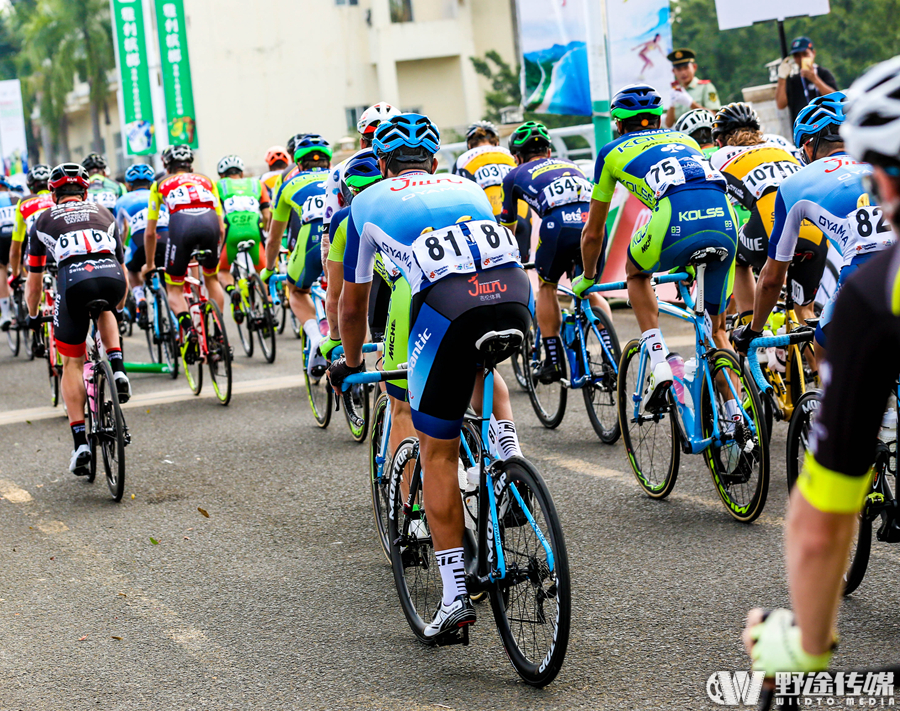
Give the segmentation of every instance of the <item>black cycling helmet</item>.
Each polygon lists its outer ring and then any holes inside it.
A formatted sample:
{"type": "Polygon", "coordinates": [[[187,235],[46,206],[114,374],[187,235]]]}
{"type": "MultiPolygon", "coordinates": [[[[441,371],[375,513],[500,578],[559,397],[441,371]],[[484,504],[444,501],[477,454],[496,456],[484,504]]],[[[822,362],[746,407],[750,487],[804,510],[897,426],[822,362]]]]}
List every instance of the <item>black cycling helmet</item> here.
{"type": "Polygon", "coordinates": [[[28,172],[26,176],[26,185],[30,191],[35,192],[35,189],[43,185],[45,190],[51,174],[51,169],[49,165],[43,164],[39,164],[32,167],[28,172]]]}
{"type": "Polygon", "coordinates": [[[182,144],[168,147],[163,152],[161,157],[163,165],[167,168],[174,163],[183,163],[189,165],[193,163],[194,157],[193,151],[190,146],[182,144]]]}
{"type": "Polygon", "coordinates": [[[729,134],[739,129],[762,130],[758,114],[747,102],[734,102],[726,105],[718,111],[712,124],[712,135],[713,139],[729,134]]]}
{"type": "Polygon", "coordinates": [[[82,162],[82,166],[88,171],[95,170],[106,171],[108,168],[108,162],[105,156],[92,152],[86,156],[82,162]]]}
{"type": "Polygon", "coordinates": [[[89,185],[89,175],[83,166],[76,163],[63,163],[53,168],[50,174],[48,183],[51,191],[57,195],[70,195],[85,194],[89,185]]]}
{"type": "Polygon", "coordinates": [[[286,149],[289,156],[293,157],[295,151],[297,146],[301,140],[310,134],[306,132],[302,132],[296,134],[287,140],[286,145],[286,149]]]}
{"type": "Polygon", "coordinates": [[[512,154],[536,153],[551,147],[552,143],[550,136],[545,125],[541,123],[533,121],[527,121],[518,127],[509,137],[509,149],[512,154]]]}

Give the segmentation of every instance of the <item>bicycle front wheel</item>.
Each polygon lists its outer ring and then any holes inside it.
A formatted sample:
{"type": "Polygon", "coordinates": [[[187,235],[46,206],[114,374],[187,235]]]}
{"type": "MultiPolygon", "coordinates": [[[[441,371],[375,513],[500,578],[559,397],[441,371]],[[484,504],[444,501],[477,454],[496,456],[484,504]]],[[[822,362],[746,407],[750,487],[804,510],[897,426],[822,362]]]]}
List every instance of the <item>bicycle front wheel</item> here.
{"type": "MultiPolygon", "coordinates": [[[[540,339],[535,339],[529,355],[526,382],[528,395],[535,413],[542,425],[550,430],[559,426],[565,414],[567,399],[567,389],[560,380],[547,384],[539,382],[538,373],[542,367],[540,339]]],[[[565,378],[566,362],[562,356],[563,379],[565,378]]]]}
{"type": "Polygon", "coordinates": [[[389,448],[385,434],[385,428],[389,426],[388,417],[388,397],[386,393],[380,393],[373,407],[369,457],[370,483],[374,517],[379,540],[385,556],[390,563],[390,545],[388,530],[390,499],[389,495],[390,467],[389,448]]]}
{"type": "Polygon", "coordinates": [[[818,409],[821,396],[821,392],[817,390],[812,390],[805,393],[796,401],[794,410],[788,428],[786,446],[786,469],[788,490],[791,491],[800,473],[809,443],[812,429],[818,409]]]}
{"type": "Polygon", "coordinates": [[[596,325],[583,320],[586,350],[588,358],[587,368],[591,378],[582,389],[588,417],[596,433],[603,443],[614,444],[622,432],[618,421],[617,392],[617,369],[621,356],[621,349],[616,332],[611,320],[601,308],[594,308],[593,312],[600,321],[596,325]],[[615,360],[611,361],[604,348],[604,343],[615,360]]]}
{"type": "Polygon", "coordinates": [[[522,679],[533,686],[543,687],[555,679],[566,655],[571,621],[571,590],[567,552],[562,530],[553,501],[541,476],[531,463],[520,457],[513,457],[498,464],[495,481],[501,488],[497,500],[499,523],[498,540],[504,555],[506,574],[490,592],[491,607],[507,655],[522,679]]]}
{"type": "Polygon", "coordinates": [[[17,323],[13,322],[9,324],[6,334],[8,345],[13,356],[18,356],[21,342],[20,333],[17,323]]]}
{"type": "Polygon", "coordinates": [[[56,348],[52,325],[48,323],[44,325],[44,344],[48,366],[48,371],[50,383],[51,399],[52,406],[55,407],[59,404],[60,396],[60,379],[62,371],[62,364],[61,357],[56,348]]]}
{"type": "Polygon", "coordinates": [[[317,425],[322,428],[326,428],[330,422],[333,402],[333,392],[326,377],[316,378],[310,376],[307,366],[312,354],[310,350],[311,343],[305,331],[301,330],[303,357],[303,370],[310,406],[317,425]]]}
{"type": "Polygon", "coordinates": [[[654,414],[644,410],[643,398],[647,393],[651,371],[649,359],[641,355],[640,340],[632,340],[625,346],[619,366],[618,379],[618,404],[620,428],[635,478],[647,495],[660,500],[670,494],[676,482],[680,463],[680,436],[676,419],[676,407],[670,391],[665,408],[654,414]],[[639,375],[643,363],[643,376],[639,375]]]}
{"type": "MultiPolygon", "coordinates": [[[[239,305],[232,305],[234,321],[238,332],[240,342],[245,353],[248,357],[252,357],[254,352],[254,344],[252,328],[253,314],[252,305],[242,295],[239,305]]],[[[237,285],[235,289],[241,289],[237,285]]]]}
{"type": "Polygon", "coordinates": [[[206,357],[214,390],[218,400],[223,406],[227,406],[230,402],[232,391],[232,356],[221,312],[214,301],[206,301],[203,313],[207,352],[206,357]]]}
{"type": "Polygon", "coordinates": [[[727,433],[725,442],[720,445],[713,443],[705,450],[704,455],[718,493],[730,515],[741,523],[750,523],[760,515],[765,505],[769,482],[769,462],[768,441],[763,410],[755,383],[742,367],[731,350],[718,350],[712,355],[710,372],[715,393],[710,394],[707,379],[703,381],[700,415],[703,436],[707,438],[713,436],[713,422],[716,417],[719,433],[727,433]],[[743,412],[739,421],[733,422],[726,413],[726,401],[737,395],[743,412]]]}
{"type": "MultiPolygon", "coordinates": [[[[160,338],[159,353],[161,358],[160,362],[165,362],[170,368],[169,376],[176,380],[178,373],[179,354],[177,340],[177,325],[166,301],[158,304],[161,308],[159,315],[159,326],[160,338]]],[[[148,334],[154,329],[150,328],[148,334]]]]}
{"type": "Polygon", "coordinates": [[[364,384],[352,385],[350,391],[355,410],[357,414],[362,420],[362,424],[357,427],[351,421],[346,406],[344,409],[344,414],[352,439],[356,442],[360,443],[365,441],[368,430],[368,426],[370,414],[370,405],[368,389],[368,385],[364,384]]]}
{"type": "Polygon", "coordinates": [[[95,363],[94,369],[96,400],[95,405],[98,417],[94,434],[103,461],[107,484],[113,499],[117,502],[121,501],[124,492],[125,478],[125,424],[110,366],[105,362],[95,363]]]}
{"type": "Polygon", "coordinates": [[[274,315],[275,310],[258,274],[251,274],[250,281],[251,304],[253,304],[254,326],[266,362],[270,364],[274,362],[276,354],[276,327],[274,315]]]}
{"type": "Polygon", "coordinates": [[[527,377],[530,370],[529,366],[531,353],[534,337],[534,332],[532,327],[526,335],[522,345],[511,360],[513,370],[516,381],[523,390],[528,391],[528,384],[527,377]]]}

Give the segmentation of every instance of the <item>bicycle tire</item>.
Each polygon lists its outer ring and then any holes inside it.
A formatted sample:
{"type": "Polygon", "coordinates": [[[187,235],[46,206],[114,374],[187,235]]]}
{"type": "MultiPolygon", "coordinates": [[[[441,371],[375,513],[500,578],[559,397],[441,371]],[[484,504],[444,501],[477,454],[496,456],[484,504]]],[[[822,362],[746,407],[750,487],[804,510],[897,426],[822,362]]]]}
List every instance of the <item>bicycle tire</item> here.
{"type": "Polygon", "coordinates": [[[6,333],[8,345],[13,356],[16,357],[19,355],[21,344],[21,340],[19,328],[15,322],[11,322],[8,327],[6,333]]]}
{"type": "Polygon", "coordinates": [[[301,339],[303,355],[302,364],[308,399],[316,424],[321,428],[327,428],[330,422],[333,408],[333,392],[325,375],[317,382],[310,377],[307,367],[308,360],[310,356],[309,339],[306,333],[302,329],[301,339]]]}
{"type": "Polygon", "coordinates": [[[639,485],[649,497],[661,500],[670,494],[676,483],[680,465],[681,447],[681,438],[676,419],[676,407],[670,390],[667,407],[660,413],[650,415],[643,411],[642,401],[650,373],[649,362],[645,368],[644,380],[639,391],[637,381],[639,367],[640,341],[636,339],[626,344],[619,364],[618,383],[618,404],[620,428],[633,473],[639,485]],[[640,398],[638,418],[634,414],[635,398],[640,398]],[[655,456],[657,442],[662,462],[655,456]]]}
{"type": "MultiPolygon", "coordinates": [[[[254,352],[254,343],[252,327],[253,311],[252,304],[248,303],[250,296],[246,300],[242,295],[239,306],[235,306],[232,301],[232,316],[238,332],[240,342],[247,357],[252,357],[254,352]],[[234,318],[235,312],[239,312],[243,315],[241,319],[234,318]]],[[[240,287],[236,285],[236,289],[239,291],[240,287]]]]}
{"type": "Polygon", "coordinates": [[[146,299],[147,307],[147,327],[144,331],[150,357],[150,363],[161,363],[163,356],[162,352],[164,347],[162,323],[161,322],[162,312],[159,307],[159,294],[148,286],[150,297],[146,299]],[[158,316],[160,320],[159,324],[159,335],[157,335],[157,320],[158,316]]]}
{"type": "Polygon", "coordinates": [[[228,341],[222,314],[217,304],[213,300],[209,300],[204,303],[203,315],[207,349],[206,360],[209,369],[213,387],[219,403],[224,406],[228,405],[231,399],[233,382],[232,367],[232,356],[228,341]]]}
{"type": "Polygon", "coordinates": [[[609,336],[609,346],[616,363],[610,363],[607,355],[601,344],[602,335],[595,325],[584,319],[583,324],[587,351],[590,359],[596,353],[596,362],[592,359],[586,365],[593,378],[581,389],[589,420],[595,432],[603,443],[613,445],[621,436],[621,429],[618,419],[617,392],[617,378],[616,371],[621,358],[621,347],[612,321],[602,308],[594,308],[593,312],[598,318],[609,336]],[[598,413],[598,407],[609,407],[608,413],[601,409],[598,413]],[[611,420],[611,425],[604,424],[604,420],[611,420]],[[609,402],[603,402],[608,396],[609,402]]]}
{"type": "Polygon", "coordinates": [[[22,332],[23,346],[25,355],[28,361],[33,361],[35,357],[32,340],[31,332],[25,328],[22,332]]]}
{"type": "MultiPolygon", "coordinates": [[[[193,346],[189,346],[184,343],[184,334],[182,334],[180,348],[180,357],[186,380],[193,394],[199,396],[202,390],[203,382],[203,361],[200,356],[199,344],[193,346]],[[188,362],[187,355],[189,350],[193,351],[193,362],[188,362]]],[[[199,332],[196,337],[200,338],[199,332]]]]}
{"type": "Polygon", "coordinates": [[[351,422],[346,406],[343,410],[346,422],[352,438],[355,442],[360,443],[365,442],[368,431],[368,426],[370,415],[370,401],[368,389],[368,385],[364,384],[351,386],[350,390],[357,415],[362,418],[362,423],[358,428],[351,422]]]}
{"type": "Polygon", "coordinates": [[[178,364],[180,359],[177,338],[177,322],[168,305],[168,301],[164,299],[162,303],[163,308],[160,312],[159,318],[161,339],[160,352],[161,359],[159,362],[165,361],[170,368],[169,375],[171,379],[176,379],[178,375],[178,364]]]}
{"type": "MultiPolygon", "coordinates": [[[[763,409],[755,382],[741,365],[732,351],[719,349],[710,358],[710,374],[714,383],[719,373],[726,370],[735,375],[741,385],[738,395],[742,397],[742,407],[752,421],[757,433],[755,438],[743,421],[740,427],[737,444],[721,447],[711,445],[704,452],[704,457],[720,498],[729,514],[740,523],[752,523],[762,512],[766,502],[769,483],[769,451],[763,409]],[[754,468],[757,472],[754,478],[754,468]]],[[[701,395],[700,417],[703,436],[709,438],[712,434],[713,410],[707,381],[704,377],[701,395]]],[[[724,402],[718,402],[718,396],[716,410],[720,418],[719,424],[720,432],[725,421],[724,402]]]]}
{"type": "Polygon", "coordinates": [[[392,461],[390,490],[391,512],[389,519],[389,535],[392,571],[401,607],[412,631],[421,642],[430,646],[436,642],[424,636],[424,630],[441,603],[443,591],[442,579],[434,555],[434,549],[425,513],[421,482],[421,469],[418,459],[418,442],[414,436],[403,440],[398,446],[392,461]],[[415,487],[416,494],[408,508],[401,481],[403,472],[411,462],[415,462],[410,488],[415,487]],[[419,525],[411,530],[410,521],[418,521],[419,525]]]}
{"type": "Polygon", "coordinates": [[[801,471],[815,416],[818,410],[822,391],[816,390],[810,390],[803,394],[796,403],[794,412],[788,427],[786,442],[786,476],[788,491],[791,491],[801,471]]]}
{"type": "Polygon", "coordinates": [[[274,316],[274,309],[268,294],[263,285],[258,275],[254,273],[250,278],[251,294],[255,294],[253,298],[258,307],[254,308],[256,332],[262,352],[267,363],[272,364],[276,357],[276,328],[274,316]]]}
{"type": "Polygon", "coordinates": [[[386,393],[381,393],[376,400],[372,413],[372,420],[369,455],[370,488],[376,529],[383,554],[389,563],[391,562],[390,553],[390,542],[388,536],[388,528],[390,500],[389,495],[391,462],[387,451],[382,452],[382,445],[387,409],[389,401],[386,393]]]}
{"type": "Polygon", "coordinates": [[[303,335],[303,330],[302,325],[299,320],[294,313],[292,309],[289,309],[289,317],[291,325],[291,328],[296,338],[302,339],[303,335]]]}
{"type": "Polygon", "coordinates": [[[527,374],[529,370],[530,355],[534,337],[533,328],[527,333],[522,345],[511,360],[513,370],[516,381],[521,389],[527,392],[528,388],[527,374]]]}
{"type": "Polygon", "coordinates": [[[843,576],[844,584],[842,593],[845,597],[856,591],[863,580],[865,576],[870,558],[871,551],[873,520],[865,516],[864,511],[859,518],[859,523],[856,536],[851,546],[850,563],[843,576]]]}
{"type": "Polygon", "coordinates": [[[48,364],[48,370],[50,382],[51,398],[51,403],[53,407],[57,407],[60,400],[60,379],[62,368],[61,358],[56,348],[54,339],[52,322],[44,324],[44,338],[46,359],[48,364]]]}
{"type": "Polygon", "coordinates": [[[499,512],[506,511],[499,518],[499,533],[508,575],[490,590],[490,600],[495,622],[508,657],[521,678],[531,686],[542,687],[553,681],[561,669],[567,650],[571,620],[571,591],[568,558],[563,532],[554,503],[543,479],[535,467],[522,457],[515,456],[497,464],[494,484],[499,512]],[[555,610],[546,609],[551,601],[555,601],[555,610]],[[552,560],[546,552],[545,543],[552,554],[552,560]],[[512,494],[514,485],[519,497],[512,494]]]}
{"type": "Polygon", "coordinates": [[[120,502],[124,493],[125,479],[125,425],[111,369],[108,363],[102,361],[94,364],[95,394],[95,403],[99,416],[97,431],[93,434],[99,445],[108,488],[114,501],[120,502]]]}
{"type": "MultiPolygon", "coordinates": [[[[536,416],[545,428],[554,429],[559,426],[565,415],[567,400],[567,389],[560,380],[548,385],[540,383],[537,374],[541,367],[541,343],[536,334],[531,349],[528,373],[531,376],[526,378],[529,398],[536,416]]],[[[561,357],[564,379],[566,376],[566,364],[565,357],[561,357]]]]}

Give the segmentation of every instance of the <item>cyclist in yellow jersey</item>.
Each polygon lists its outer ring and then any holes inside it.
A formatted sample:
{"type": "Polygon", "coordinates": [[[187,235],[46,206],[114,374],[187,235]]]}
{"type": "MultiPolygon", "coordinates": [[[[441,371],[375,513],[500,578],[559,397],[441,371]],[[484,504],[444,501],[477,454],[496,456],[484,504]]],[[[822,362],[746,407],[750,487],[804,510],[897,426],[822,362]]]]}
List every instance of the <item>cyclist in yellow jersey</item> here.
{"type": "Polygon", "coordinates": [[[23,247],[29,236],[30,231],[40,214],[54,204],[48,183],[51,172],[51,166],[43,164],[39,164],[30,169],[26,177],[26,184],[32,195],[19,201],[16,211],[15,221],[10,252],[10,272],[13,277],[21,277],[23,272],[23,247]]]}
{"type": "MultiPolygon", "coordinates": [[[[265,161],[269,170],[260,177],[261,182],[265,185],[269,195],[274,198],[280,186],[282,173],[291,164],[291,160],[284,148],[280,146],[273,146],[268,151],[265,157],[265,161]]],[[[265,223],[263,227],[264,231],[268,232],[271,222],[271,211],[266,216],[265,223]]]]}

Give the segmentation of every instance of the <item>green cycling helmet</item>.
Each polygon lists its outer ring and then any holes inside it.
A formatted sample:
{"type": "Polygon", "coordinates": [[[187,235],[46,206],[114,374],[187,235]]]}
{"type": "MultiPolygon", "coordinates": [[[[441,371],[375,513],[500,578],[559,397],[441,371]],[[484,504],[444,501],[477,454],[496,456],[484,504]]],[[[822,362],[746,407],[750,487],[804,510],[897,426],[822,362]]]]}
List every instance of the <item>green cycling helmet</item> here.
{"type": "Polygon", "coordinates": [[[519,154],[523,153],[527,150],[548,148],[552,146],[552,142],[545,124],[533,121],[527,121],[521,125],[510,135],[509,142],[509,151],[514,154],[519,154]]]}
{"type": "Polygon", "coordinates": [[[294,152],[294,161],[299,164],[307,155],[317,153],[324,156],[330,161],[332,157],[332,149],[326,140],[319,135],[315,134],[307,134],[301,140],[297,142],[294,152]]]}

